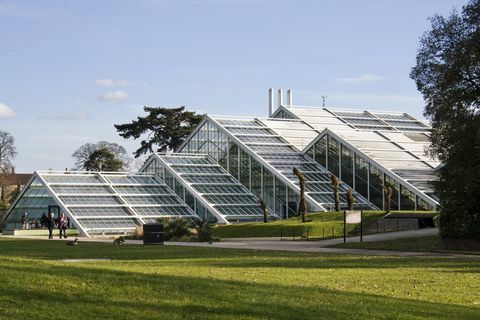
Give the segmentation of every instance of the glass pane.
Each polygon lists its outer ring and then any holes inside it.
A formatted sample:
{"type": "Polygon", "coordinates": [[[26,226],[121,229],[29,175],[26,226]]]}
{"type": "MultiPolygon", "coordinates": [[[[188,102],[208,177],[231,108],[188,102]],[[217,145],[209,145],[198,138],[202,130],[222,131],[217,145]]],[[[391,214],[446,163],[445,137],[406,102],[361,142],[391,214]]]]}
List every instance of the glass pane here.
{"type": "Polygon", "coordinates": [[[324,136],[316,142],[315,147],[315,161],[316,161],[321,165],[324,167],[326,167],[326,142],[327,138],[328,137],[324,136]]]}
{"type": "Polygon", "coordinates": [[[381,209],[383,209],[383,173],[373,165],[370,165],[370,202],[371,202],[381,209]]]}
{"type": "Polygon", "coordinates": [[[347,184],[351,187],[353,187],[353,154],[349,149],[342,145],[341,148],[341,180],[347,184]]]}
{"type": "Polygon", "coordinates": [[[339,177],[339,156],[340,150],[339,143],[336,139],[329,136],[328,139],[328,170],[336,176],[339,177]]]}

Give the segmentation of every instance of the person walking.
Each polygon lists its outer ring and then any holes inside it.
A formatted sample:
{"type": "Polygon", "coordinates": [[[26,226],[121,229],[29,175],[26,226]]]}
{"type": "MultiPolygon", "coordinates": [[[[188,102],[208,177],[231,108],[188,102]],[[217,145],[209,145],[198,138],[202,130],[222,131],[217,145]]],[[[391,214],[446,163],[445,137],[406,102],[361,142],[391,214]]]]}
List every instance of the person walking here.
{"type": "Polygon", "coordinates": [[[44,211],[43,214],[42,214],[40,222],[41,222],[41,228],[45,228],[47,225],[47,216],[44,211]]]}
{"type": "Polygon", "coordinates": [[[28,218],[28,214],[29,213],[25,212],[21,219],[22,227],[24,229],[28,229],[28,222],[29,224],[28,218]]]}
{"type": "Polygon", "coordinates": [[[46,224],[49,231],[49,239],[53,239],[53,231],[55,223],[54,216],[54,214],[53,213],[49,213],[47,217],[46,224]]]}
{"type": "Polygon", "coordinates": [[[68,222],[67,217],[63,214],[65,213],[61,213],[60,216],[58,225],[59,229],[59,235],[61,240],[62,238],[62,231],[63,233],[64,238],[67,238],[66,233],[67,226],[68,222]]]}

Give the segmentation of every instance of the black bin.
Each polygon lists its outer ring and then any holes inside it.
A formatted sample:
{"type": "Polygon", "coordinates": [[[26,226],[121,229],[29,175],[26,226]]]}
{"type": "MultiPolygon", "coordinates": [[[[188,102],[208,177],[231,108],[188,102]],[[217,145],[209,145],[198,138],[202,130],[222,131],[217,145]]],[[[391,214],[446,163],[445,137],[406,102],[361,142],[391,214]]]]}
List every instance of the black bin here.
{"type": "Polygon", "coordinates": [[[163,224],[157,223],[151,223],[147,224],[143,224],[143,244],[146,245],[163,245],[164,243],[164,228],[163,224]]]}

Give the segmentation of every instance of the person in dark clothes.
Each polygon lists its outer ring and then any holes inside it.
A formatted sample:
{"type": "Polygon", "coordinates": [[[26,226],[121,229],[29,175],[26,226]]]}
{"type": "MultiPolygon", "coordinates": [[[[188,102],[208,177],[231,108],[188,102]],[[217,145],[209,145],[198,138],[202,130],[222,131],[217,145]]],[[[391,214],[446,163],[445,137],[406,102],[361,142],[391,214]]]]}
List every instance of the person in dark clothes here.
{"type": "Polygon", "coordinates": [[[47,217],[46,224],[49,231],[49,239],[53,239],[53,230],[55,225],[55,221],[53,213],[49,213],[47,217]]]}
{"type": "Polygon", "coordinates": [[[28,229],[28,222],[29,224],[28,218],[28,214],[29,213],[25,212],[21,219],[22,227],[24,229],[28,229]]]}
{"type": "Polygon", "coordinates": [[[45,228],[47,225],[47,215],[44,213],[46,212],[44,212],[41,217],[40,224],[41,222],[41,228],[45,228]]]}
{"type": "Polygon", "coordinates": [[[62,238],[62,231],[63,233],[64,238],[67,238],[66,233],[67,226],[68,222],[67,217],[63,214],[65,213],[61,213],[60,216],[58,225],[59,229],[59,236],[61,240],[62,238]]]}

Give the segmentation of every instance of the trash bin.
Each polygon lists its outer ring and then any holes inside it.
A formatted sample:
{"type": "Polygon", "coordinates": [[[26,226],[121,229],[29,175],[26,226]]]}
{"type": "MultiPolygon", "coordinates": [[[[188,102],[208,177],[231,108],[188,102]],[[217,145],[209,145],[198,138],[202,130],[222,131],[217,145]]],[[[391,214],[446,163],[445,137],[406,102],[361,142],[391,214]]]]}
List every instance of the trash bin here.
{"type": "Polygon", "coordinates": [[[164,228],[163,224],[157,223],[151,223],[147,224],[143,224],[143,244],[146,245],[163,245],[164,243],[164,228]]]}

